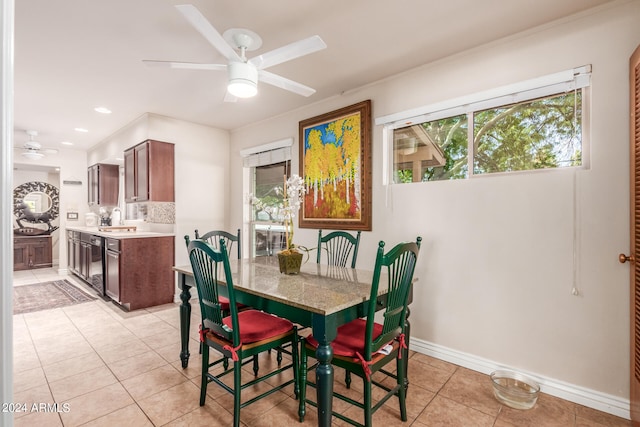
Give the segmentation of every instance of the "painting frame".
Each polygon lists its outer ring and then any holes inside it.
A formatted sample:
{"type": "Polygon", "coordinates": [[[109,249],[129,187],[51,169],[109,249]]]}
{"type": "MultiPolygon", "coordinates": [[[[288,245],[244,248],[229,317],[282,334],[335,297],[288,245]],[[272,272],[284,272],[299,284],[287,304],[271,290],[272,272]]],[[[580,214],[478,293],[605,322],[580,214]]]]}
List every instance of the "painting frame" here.
{"type": "Polygon", "coordinates": [[[299,122],[299,171],[307,189],[302,205],[298,223],[299,228],[372,231],[372,187],[371,170],[372,164],[371,141],[372,124],[371,117],[371,100],[366,100],[324,114],[303,120],[299,122]],[[328,129],[333,129],[338,124],[342,124],[338,137],[333,133],[333,140],[324,132],[328,129]],[[330,159],[335,159],[333,170],[329,171],[330,167],[330,159]],[[359,126],[359,132],[353,127],[343,127],[349,124],[359,126]],[[325,153],[326,144],[332,145],[325,153]]]}

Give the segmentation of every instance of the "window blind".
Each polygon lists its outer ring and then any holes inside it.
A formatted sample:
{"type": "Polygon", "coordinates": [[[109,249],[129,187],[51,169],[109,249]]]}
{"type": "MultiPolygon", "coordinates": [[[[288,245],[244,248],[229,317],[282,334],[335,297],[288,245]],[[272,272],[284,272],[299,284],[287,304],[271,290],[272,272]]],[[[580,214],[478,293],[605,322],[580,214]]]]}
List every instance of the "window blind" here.
{"type": "Polygon", "coordinates": [[[240,153],[243,158],[243,166],[248,168],[268,165],[283,162],[291,159],[291,146],[293,143],[293,138],[290,138],[243,150],[240,153]]]}
{"type": "Polygon", "coordinates": [[[591,65],[586,65],[581,67],[552,74],[509,85],[504,86],[473,94],[389,115],[376,118],[375,125],[382,125],[393,129],[407,126],[413,123],[420,123],[463,114],[473,111],[479,111],[543,97],[554,94],[571,91],[589,86],[591,74],[591,65]]]}

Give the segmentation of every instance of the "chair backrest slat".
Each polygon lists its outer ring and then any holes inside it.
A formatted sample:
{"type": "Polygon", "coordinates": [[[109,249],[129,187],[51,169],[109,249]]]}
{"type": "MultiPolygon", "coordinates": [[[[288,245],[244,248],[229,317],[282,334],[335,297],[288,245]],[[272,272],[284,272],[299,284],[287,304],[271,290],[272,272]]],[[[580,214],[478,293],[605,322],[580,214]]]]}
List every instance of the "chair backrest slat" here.
{"type": "Polygon", "coordinates": [[[320,229],[318,233],[317,256],[317,263],[321,263],[322,256],[322,252],[326,250],[326,260],[328,265],[333,265],[342,267],[346,267],[350,257],[351,259],[351,268],[355,268],[361,231],[358,231],[355,237],[347,232],[341,231],[335,231],[323,236],[320,229]]]}

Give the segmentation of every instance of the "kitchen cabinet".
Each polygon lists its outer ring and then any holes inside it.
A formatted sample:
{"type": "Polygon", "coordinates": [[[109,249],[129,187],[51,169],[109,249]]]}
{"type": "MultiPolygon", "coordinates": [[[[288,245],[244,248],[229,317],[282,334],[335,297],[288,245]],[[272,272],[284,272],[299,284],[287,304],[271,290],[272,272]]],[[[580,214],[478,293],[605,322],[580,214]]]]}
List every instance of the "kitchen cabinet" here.
{"type": "Polygon", "coordinates": [[[105,292],[107,296],[111,297],[114,301],[119,302],[120,300],[120,282],[119,265],[120,259],[119,240],[115,239],[107,238],[105,242],[106,251],[105,252],[105,292]]]}
{"type": "Polygon", "coordinates": [[[125,201],[130,202],[156,201],[161,202],[175,202],[174,186],[174,144],[155,140],[147,140],[125,151],[124,155],[125,201]]]}
{"type": "Polygon", "coordinates": [[[28,236],[14,237],[14,271],[41,268],[52,267],[52,239],[51,235],[41,235],[37,236],[28,236]]]}
{"type": "Polygon", "coordinates": [[[91,245],[90,241],[87,241],[90,235],[82,234],[82,237],[80,241],[80,259],[78,271],[80,277],[86,281],[88,281],[90,277],[90,273],[89,271],[91,260],[91,245]]]}
{"type": "Polygon", "coordinates": [[[79,243],[79,232],[68,230],[67,233],[67,260],[68,264],[67,268],[70,272],[74,273],[78,271],[77,266],[79,262],[78,256],[76,256],[76,247],[79,243]]]}
{"type": "Polygon", "coordinates": [[[175,238],[171,236],[161,237],[129,238],[120,239],[106,238],[105,267],[105,293],[126,310],[134,310],[173,302],[175,293],[174,274],[172,267],[174,263],[174,244],[175,238]]]}
{"type": "Polygon", "coordinates": [[[67,230],[67,240],[68,270],[83,280],[97,291],[99,295],[104,295],[103,241],[101,236],[90,233],[86,233],[78,231],[67,230]]]}
{"type": "Polygon", "coordinates": [[[89,205],[114,206],[118,206],[119,178],[119,166],[111,164],[96,164],[88,167],[88,201],[89,205]]]}

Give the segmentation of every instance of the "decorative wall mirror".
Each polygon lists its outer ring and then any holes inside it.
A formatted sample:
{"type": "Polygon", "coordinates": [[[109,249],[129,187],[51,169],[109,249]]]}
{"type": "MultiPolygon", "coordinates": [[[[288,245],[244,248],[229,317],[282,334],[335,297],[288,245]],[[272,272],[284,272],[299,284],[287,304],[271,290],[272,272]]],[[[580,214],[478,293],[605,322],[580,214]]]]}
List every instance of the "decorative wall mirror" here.
{"type": "Polygon", "coordinates": [[[13,209],[18,227],[15,231],[20,234],[49,234],[57,229],[57,226],[52,226],[51,221],[59,216],[59,192],[58,188],[48,183],[37,181],[33,181],[22,184],[14,189],[13,194],[13,198],[14,204],[13,209]],[[21,223],[24,221],[34,224],[43,224],[47,225],[47,229],[43,229],[38,227],[26,227],[21,223]]]}

